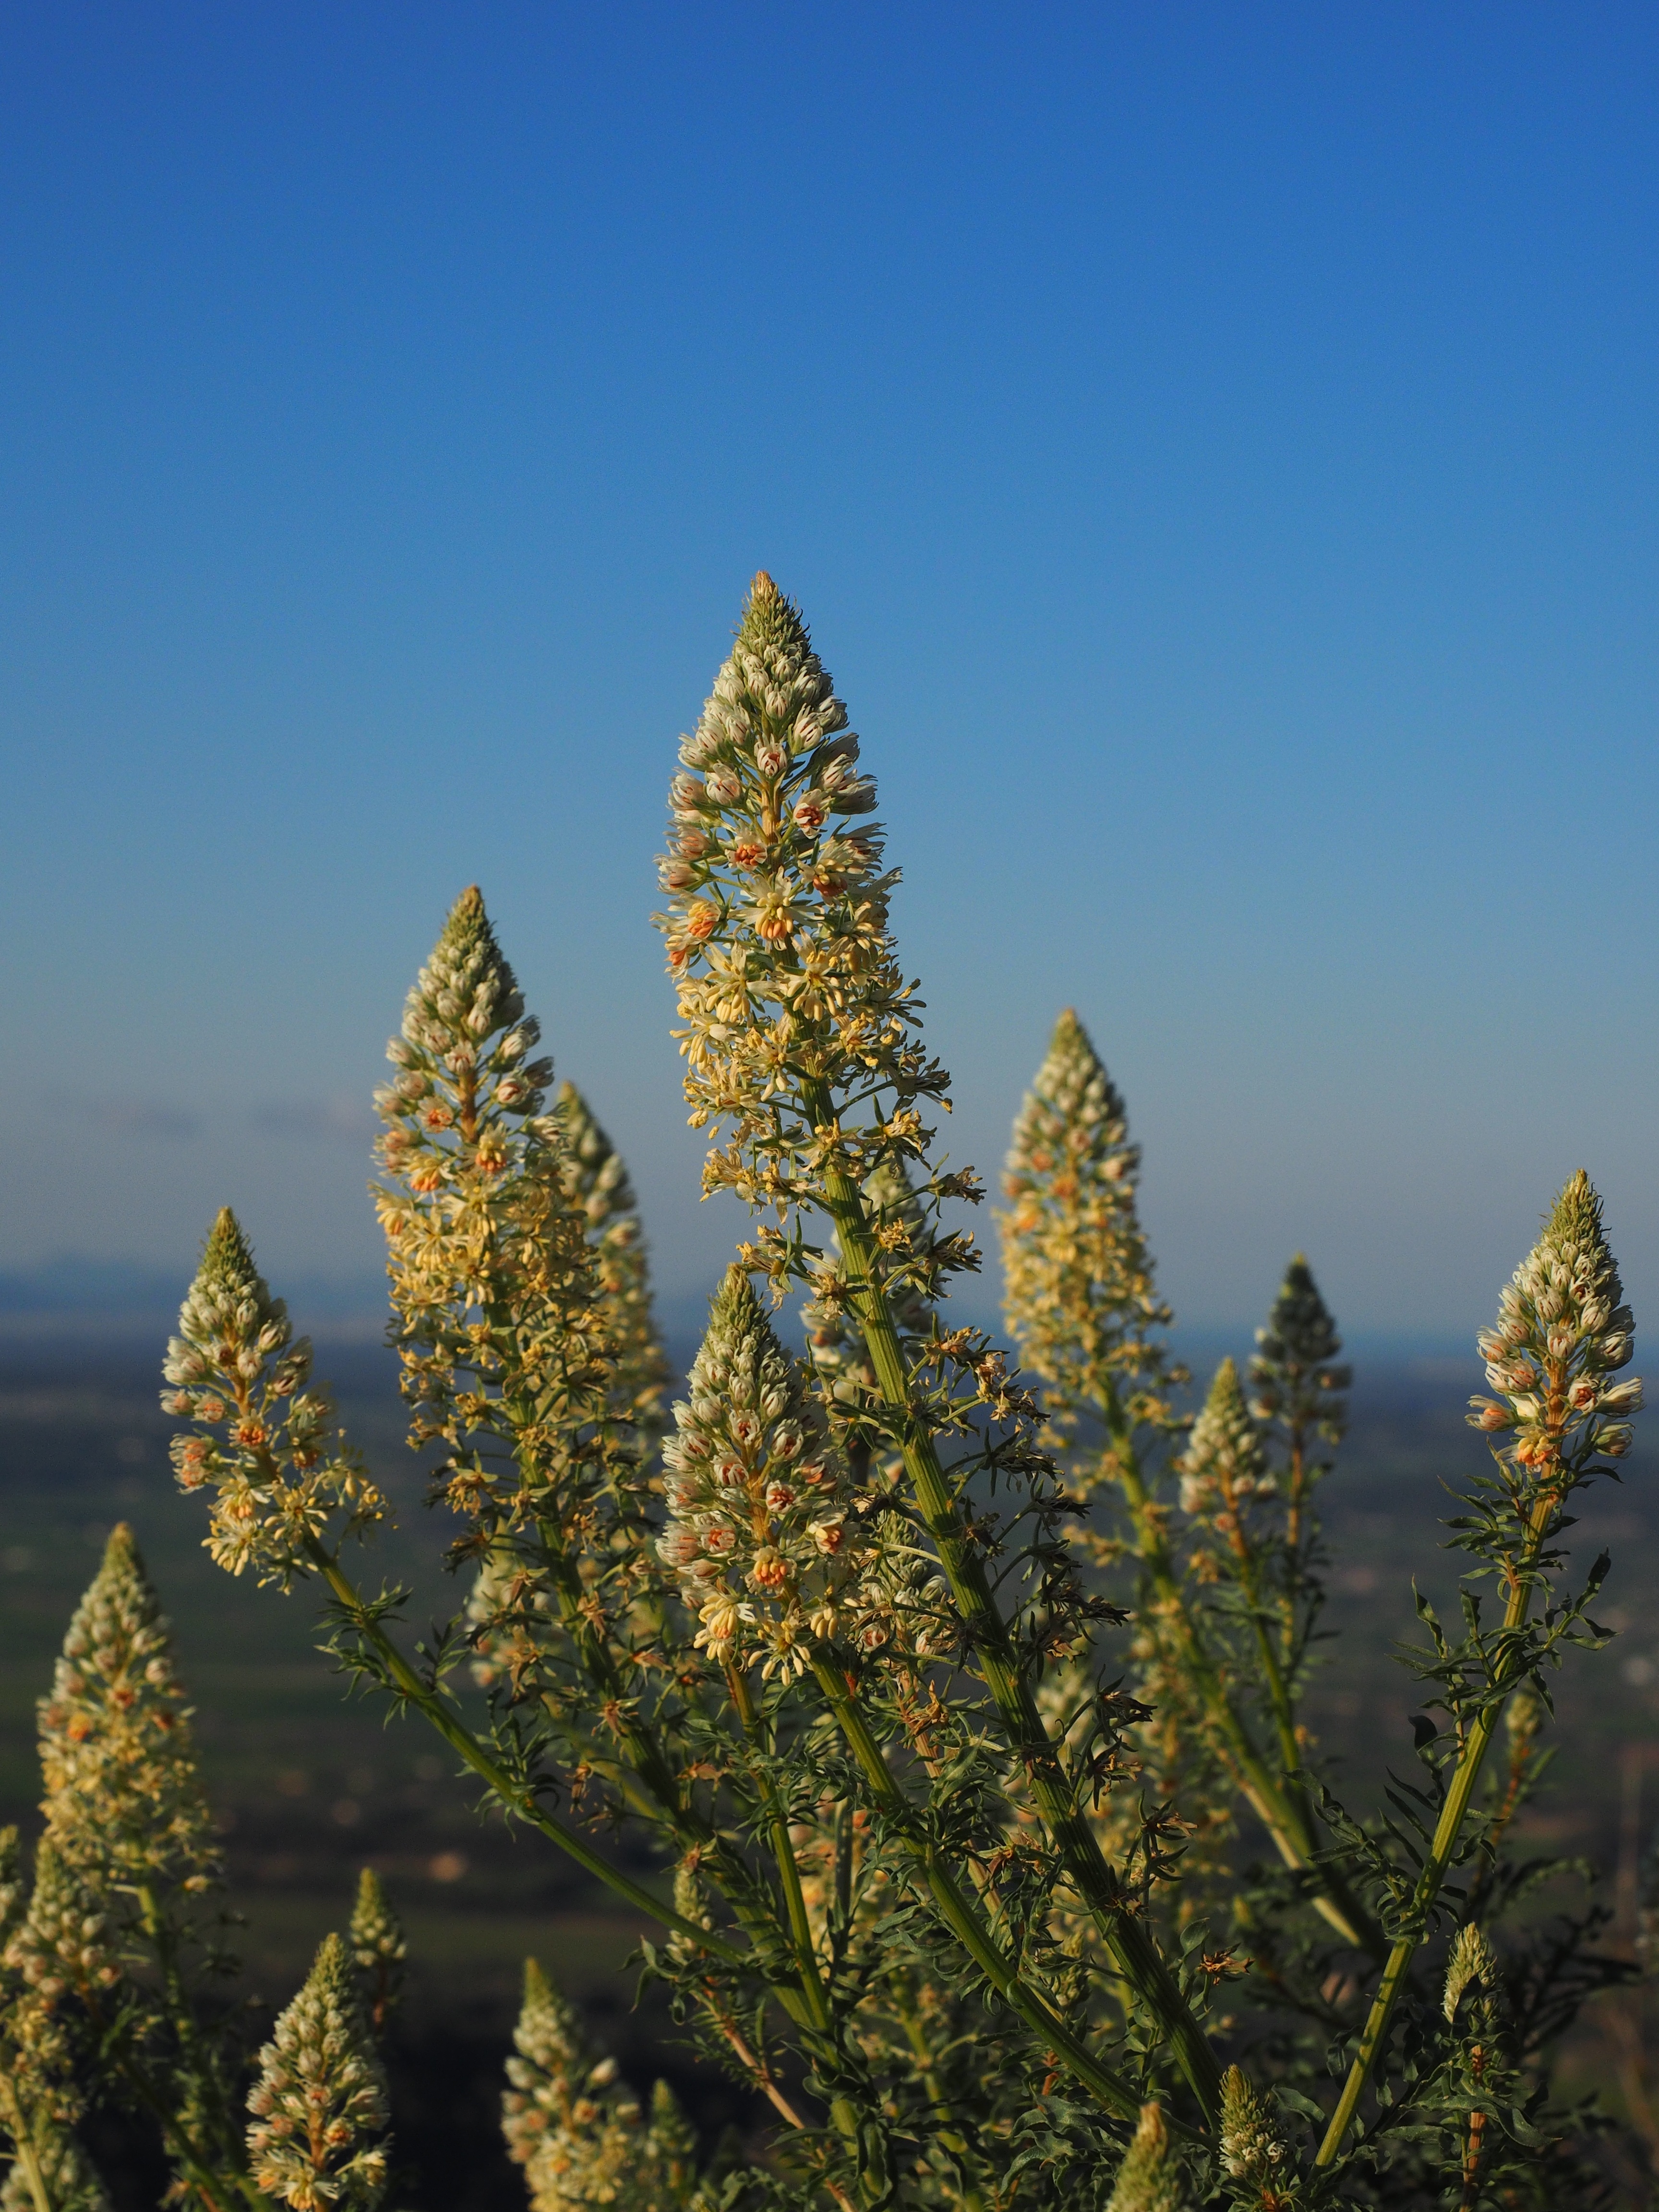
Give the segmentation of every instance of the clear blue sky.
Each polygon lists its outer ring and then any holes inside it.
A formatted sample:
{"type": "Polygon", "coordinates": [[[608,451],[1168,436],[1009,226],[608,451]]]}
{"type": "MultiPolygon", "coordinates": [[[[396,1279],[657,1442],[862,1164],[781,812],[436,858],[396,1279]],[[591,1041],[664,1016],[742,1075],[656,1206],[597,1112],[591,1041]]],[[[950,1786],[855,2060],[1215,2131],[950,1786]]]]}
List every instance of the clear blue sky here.
{"type": "Polygon", "coordinates": [[[556,1052],[631,1157],[670,1302],[710,1281],[738,1222],[697,1200],[652,911],[664,784],[759,564],[801,600],[863,736],[906,881],[896,921],[958,1087],[952,1151],[992,1169],[1055,1010],[1075,1002],[1128,1095],[1166,1289],[1195,1322],[1231,1326],[1255,1313],[1299,1244],[1356,1330],[1465,1334],[1483,1320],[1557,1183],[1582,1162],[1601,1185],[1632,1291],[1659,1306],[1655,1146],[1659,20],[1650,5],[819,6],[55,4],[9,10],[0,91],[0,491],[8,1070],[0,1267],[74,1253],[187,1267],[214,1206],[234,1201],[276,1278],[373,1283],[363,1107],[407,983],[456,891],[478,878],[556,1052]]]}

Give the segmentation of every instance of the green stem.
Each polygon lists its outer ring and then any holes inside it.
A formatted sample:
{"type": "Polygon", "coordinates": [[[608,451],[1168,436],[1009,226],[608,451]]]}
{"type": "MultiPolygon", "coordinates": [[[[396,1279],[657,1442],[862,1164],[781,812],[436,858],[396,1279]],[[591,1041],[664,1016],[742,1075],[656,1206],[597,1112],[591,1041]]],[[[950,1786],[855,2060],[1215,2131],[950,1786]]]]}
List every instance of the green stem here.
{"type": "MultiPolygon", "coordinates": [[[[862,1192],[844,1168],[825,1166],[823,1202],[834,1222],[848,1272],[850,1293],[884,1400],[901,1417],[902,1458],[921,1514],[943,1565],[957,1609],[971,1636],[973,1662],[992,1693],[1054,1844],[1121,1972],[1158,2022],[1209,2121],[1219,2122],[1220,2069],[1200,2027],[1146,1925],[1128,1908],[1086,1817],[1076,1803],[990,1588],[981,1557],[965,1535],[931,1431],[910,1418],[904,1360],[881,1282],[862,1192]]],[[[806,1118],[821,1132],[838,1127],[826,1085],[809,1080],[804,1086],[806,1118]]]]}
{"type": "Polygon", "coordinates": [[[1522,1557],[1515,1576],[1499,1638],[1494,1695],[1475,1719],[1456,1766],[1412,1902],[1407,1926],[1392,1948],[1364,2027],[1359,2047],[1315,2160],[1316,2167],[1328,2167],[1334,2161],[1381,2051],[1411,1963],[1426,1932],[1428,1917],[1452,1856],[1502,1709],[1521,1674],[1512,1657],[1515,1638],[1525,1626],[1531,1605],[1534,1567],[1558,1499],[1548,1491],[1538,1498],[1528,1516],[1522,1557]]]}
{"type": "MultiPolygon", "coordinates": [[[[1174,1566],[1162,1520],[1140,1471],[1130,1431],[1117,1404],[1115,1385],[1106,1380],[1103,1398],[1115,1479],[1128,1510],[1140,1560],[1158,1603],[1154,1625],[1175,1643],[1181,1669],[1197,1693],[1218,1751],[1237,1787],[1267,1831],[1284,1863],[1293,1871],[1310,1875],[1321,1887],[1310,1901],[1343,1940],[1381,1960],[1386,1954],[1386,1938],[1334,1868],[1316,1863],[1316,1839],[1304,1791],[1274,1775],[1229,1695],[1189,1608],[1174,1566]]],[[[1302,1761],[1281,1672],[1257,1625],[1257,1639],[1268,1680],[1287,1774],[1298,1775],[1302,1761]]]]}
{"type": "Polygon", "coordinates": [[[374,1648],[399,1696],[418,1711],[505,1806],[548,1837],[576,1862],[641,1913],[690,1939],[728,1965],[749,1969],[755,1962],[708,1929],[698,1927],[607,1862],[580,1833],[550,1813],[489,1754],[434,1690],[426,1684],[378,1622],[335,1559],[315,1537],[307,1539],[307,1551],[358,1633],[374,1648]]]}
{"type": "Polygon", "coordinates": [[[985,1927],[976,1911],[932,1845],[915,1838],[913,1810],[890,1772],[831,1654],[815,1654],[812,1668],[848,1743],[911,1863],[914,1877],[924,1887],[948,1926],[990,1984],[1048,2048],[1114,2112],[1130,2120],[1138,2117],[1142,2099],[1131,2085],[1092,2057],[1043,1998],[1026,1985],[985,1927]]]}
{"type": "Polygon", "coordinates": [[[21,2168],[37,2212],[55,2212],[31,2130],[16,2093],[15,2084],[0,2077],[0,2111],[3,2115],[5,2127],[12,2137],[16,2164],[21,2168]]]}
{"type": "MultiPolygon", "coordinates": [[[[757,1766],[754,1777],[761,1793],[796,1954],[807,2027],[832,2048],[835,2039],[832,2016],[822,1980],[809,1916],[789,1834],[787,1812],[771,1776],[757,1766]]],[[[746,1680],[734,1664],[726,1668],[728,1690],[745,1735],[757,1754],[765,1755],[759,1718],[755,1711],[746,1680]]],[[[839,2134],[856,2146],[859,2139],[859,2118],[851,2100],[842,2094],[830,2100],[831,2115],[839,2134]]]]}

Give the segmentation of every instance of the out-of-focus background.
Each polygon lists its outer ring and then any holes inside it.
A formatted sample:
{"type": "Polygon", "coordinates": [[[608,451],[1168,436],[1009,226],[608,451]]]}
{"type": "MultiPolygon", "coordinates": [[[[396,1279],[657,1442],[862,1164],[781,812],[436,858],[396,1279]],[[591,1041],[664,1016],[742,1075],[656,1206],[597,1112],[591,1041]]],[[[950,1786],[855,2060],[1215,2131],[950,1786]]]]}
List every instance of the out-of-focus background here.
{"type": "MultiPolygon", "coordinates": [[[[0,1820],[29,1822],[38,1790],[32,1716],[74,1604],[115,1521],[131,1523],[173,1620],[209,1788],[224,1832],[231,1904],[247,1921],[236,1940],[259,2024],[293,1992],[322,1933],[344,1923],[358,1868],[374,1865],[410,1930],[410,1996],[392,2049],[397,2142],[411,2170],[398,2198],[420,2212],[490,2212],[519,2201],[521,2188],[499,2148],[498,2101],[526,1954],[548,1965],[638,2086],[666,2073],[710,2139],[754,2118],[733,2086],[696,2067],[628,1963],[643,1928],[542,1841],[480,1819],[453,1760],[421,1723],[387,1721],[380,1705],[349,1698],[321,1652],[314,1602],[228,1578],[204,1553],[202,1502],[175,1491],[164,1449],[172,1425],[157,1409],[156,1346],[137,1330],[47,1334],[15,1319],[0,1336],[0,1820]]],[[[1370,1812],[1391,1774],[1411,1779],[1414,1685],[1392,1651],[1417,1636],[1412,1585],[1443,1603],[1457,1572],[1442,1522],[1457,1509],[1448,1490],[1482,1466],[1483,1445],[1462,1420],[1474,1359],[1366,1358],[1360,1346],[1351,1435],[1322,1495],[1332,1551],[1327,1645],[1308,1712],[1341,1795],[1370,1812]]],[[[1659,1825],[1659,1626],[1650,1601],[1659,1560],[1650,1489],[1658,1471],[1650,1449],[1638,1449],[1623,1484],[1593,1493],[1571,1543],[1581,1568],[1606,1547],[1615,1562],[1595,1618],[1618,1633],[1610,1651],[1572,1660],[1559,1677],[1553,1776],[1517,1834],[1528,1851],[1584,1857],[1613,1919],[1607,1940],[1628,1957],[1635,1929],[1637,1861],[1659,1825]]],[[[392,1358],[383,1349],[337,1339],[319,1351],[344,1422],[397,1501],[400,1528],[374,1545],[372,1565],[411,1588],[410,1630],[452,1610],[463,1594],[438,1566],[443,1540],[404,1435],[392,1358]]],[[[1573,2040],[1565,2079],[1620,2106],[1633,2081],[1626,2000],[1605,2000],[1573,2040]]],[[[1251,1347],[1243,1332],[1231,1341],[1195,1334],[1185,1346],[1196,1367],[1251,1347]]],[[[1543,1893],[1550,1910],[1584,1901],[1579,1883],[1565,1879],[1543,1893]]]]}

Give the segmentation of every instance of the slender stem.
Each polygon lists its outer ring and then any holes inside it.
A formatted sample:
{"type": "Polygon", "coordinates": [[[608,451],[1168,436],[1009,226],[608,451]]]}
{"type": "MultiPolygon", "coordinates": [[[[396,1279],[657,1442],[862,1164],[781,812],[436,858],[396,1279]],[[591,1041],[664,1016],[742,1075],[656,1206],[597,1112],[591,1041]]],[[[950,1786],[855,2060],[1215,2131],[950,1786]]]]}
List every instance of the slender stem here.
{"type": "Polygon", "coordinates": [[[32,2132],[14,2083],[0,2076],[0,2114],[3,2115],[5,2127],[12,2137],[16,2162],[22,2172],[37,2212],[55,2212],[32,2132]]]}
{"type": "MultiPolygon", "coordinates": [[[[823,1202],[835,1224],[848,1273],[849,1290],[883,1397],[902,1419],[902,1455],[923,1518],[941,1560],[958,1614],[970,1632],[974,1664],[994,1697],[1052,1840],[1121,1972],[1160,2026],[1207,2119],[1219,2122],[1220,2068],[1200,2025],[1146,1925],[1129,1911],[1118,1881],[1075,1799],[989,1586],[981,1556],[966,1537],[931,1432],[909,1417],[908,1385],[902,1354],[879,1276],[863,1194],[843,1168],[825,1165],[823,1202]]],[[[804,1086],[807,1117],[820,1131],[838,1127],[825,1084],[810,1080],[804,1086]]]]}
{"type": "MultiPolygon", "coordinates": [[[[1334,1869],[1316,1862],[1316,1840],[1304,1791],[1287,1786],[1273,1774],[1229,1693],[1189,1607],[1172,1560],[1161,1516],[1146,1486],[1114,1387],[1108,1377],[1103,1397],[1115,1480],[1128,1509],[1139,1555],[1158,1601],[1152,1625],[1174,1642],[1183,1673],[1199,1695],[1218,1755],[1271,1838],[1284,1863],[1293,1871],[1311,1875],[1321,1887],[1312,1905],[1345,1941],[1382,1960],[1387,1940],[1334,1869]]],[[[1302,1763],[1288,1710],[1279,1739],[1289,1773],[1298,1773],[1302,1763]]],[[[1262,1647],[1258,1624],[1258,1644],[1279,1699],[1289,1708],[1281,1675],[1271,1651],[1262,1647]]]]}
{"type": "MultiPolygon", "coordinates": [[[[822,1979],[805,1897],[789,1833],[787,1814],[770,1774],[757,1767],[755,1778],[763,1797],[780,1882],[783,1890],[808,2025],[829,2046],[834,2044],[834,2023],[822,1979]]],[[[746,1680],[735,1665],[725,1669],[730,1695],[746,1736],[757,1753],[764,1754],[761,1723],[756,1712],[746,1680]]],[[[842,2094],[830,2100],[831,2114],[838,2132],[848,2142],[858,2143],[859,2118],[851,2100],[842,2094]]]]}
{"type": "Polygon", "coordinates": [[[1411,1963],[1425,1934],[1429,1915],[1451,1858],[1503,1707],[1520,1675],[1512,1658],[1513,1639],[1525,1626],[1531,1605],[1534,1566],[1559,1497],[1547,1488],[1539,1496],[1529,1514],[1521,1559],[1515,1573],[1498,1644],[1498,1679],[1492,1685],[1496,1693],[1474,1720],[1457,1764],[1413,1899],[1407,1926],[1392,1947],[1363,2030],[1360,2045],[1315,2160],[1316,2167],[1327,2167],[1334,2161],[1379,2056],[1411,1963]]]}
{"type": "Polygon", "coordinates": [[[484,1748],[435,1691],[427,1685],[379,1623],[369,1618],[369,1608],[332,1555],[314,1536],[306,1542],[308,1553],[357,1632],[373,1647],[401,1698],[416,1709],[507,1807],[550,1838],[570,1856],[644,1915],[689,1938],[729,1965],[751,1968],[754,1961],[708,1929],[701,1929],[611,1865],[581,1835],[541,1806],[532,1791],[516,1782],[484,1748]]]}
{"type": "Polygon", "coordinates": [[[1114,2112],[1128,2119],[1138,2117],[1141,2099],[1133,2087],[1092,2057],[1043,1998],[1024,1983],[984,1926],[978,1913],[932,1846],[915,1838],[913,1810],[890,1772],[831,1654],[815,1654],[812,1670],[876,1797],[910,1860],[914,1877],[925,1887],[949,1927],[985,1977],[1046,2045],[1114,2112]]]}

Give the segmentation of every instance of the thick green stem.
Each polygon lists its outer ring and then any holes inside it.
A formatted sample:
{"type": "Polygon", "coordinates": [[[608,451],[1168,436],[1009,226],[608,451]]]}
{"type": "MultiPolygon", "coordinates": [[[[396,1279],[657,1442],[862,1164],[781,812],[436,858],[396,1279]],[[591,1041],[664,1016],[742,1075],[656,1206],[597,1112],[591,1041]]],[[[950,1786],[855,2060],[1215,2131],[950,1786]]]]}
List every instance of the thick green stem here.
{"type": "Polygon", "coordinates": [[[1023,1982],[934,1849],[914,1835],[915,1814],[890,1772],[831,1653],[814,1655],[813,1671],[874,1796],[910,1860],[913,1875],[974,1962],[1011,2008],[1069,2069],[1115,2112],[1130,2120],[1138,2117],[1141,2100],[1136,2089],[1092,2056],[1039,1994],[1023,1982]]]}
{"type": "MultiPolygon", "coordinates": [[[[930,1430],[910,1418],[904,1360],[880,1279],[863,1194],[845,1170],[831,1164],[824,1169],[824,1204],[834,1222],[848,1270],[850,1295],[884,1401],[902,1419],[902,1455],[921,1516],[943,1565],[958,1614],[970,1634],[973,1662],[992,1694],[1052,1841],[1124,1976],[1158,2023],[1208,2119],[1219,2121],[1220,2069],[1201,2027],[1143,1922],[1129,1908],[1089,1823],[1075,1801],[989,1585],[981,1557],[965,1534],[930,1430]]],[[[805,1086],[807,1116],[816,1128],[827,1132],[837,1126],[826,1085],[811,1082],[805,1086]]]]}
{"type": "Polygon", "coordinates": [[[400,1697],[416,1709],[507,1808],[547,1836],[576,1862],[641,1913],[685,1936],[729,1965],[749,1969],[755,1962],[708,1930],[697,1926],[611,1864],[579,1833],[540,1805],[532,1791],[516,1782],[477,1741],[437,1692],[426,1684],[378,1622],[336,1559],[317,1539],[307,1540],[307,1551],[357,1632],[374,1650],[400,1697]]]}
{"type": "Polygon", "coordinates": [[[1513,1640],[1524,1627],[1530,1608],[1534,1565],[1558,1499],[1547,1491],[1533,1507],[1499,1637],[1494,1695],[1473,1723],[1449,1786],[1413,1899],[1407,1927],[1392,1947],[1363,2030],[1360,2045],[1315,2160],[1316,2167],[1328,2167],[1335,2160],[1382,2050],[1413,1960],[1426,1932],[1428,1917],[1454,1852],[1503,1706],[1521,1675],[1513,1658],[1513,1640]]]}
{"type": "MultiPolygon", "coordinates": [[[[1153,1628],[1173,1643],[1181,1671],[1197,1695],[1218,1752],[1239,1790],[1267,1831],[1284,1863],[1294,1872],[1310,1875],[1321,1887],[1310,1901],[1343,1940],[1381,1960],[1387,1951],[1386,1939],[1334,1868],[1316,1863],[1316,1838],[1304,1790],[1273,1773],[1229,1695],[1189,1607],[1173,1563],[1160,1514],[1146,1485],[1129,1431],[1108,1381],[1104,1398],[1115,1478],[1127,1507],[1139,1559],[1157,1602],[1153,1628]]],[[[1276,1656],[1263,1644],[1258,1623],[1258,1634],[1287,1777],[1298,1775],[1301,1763],[1294,1723],[1276,1656]]]]}

